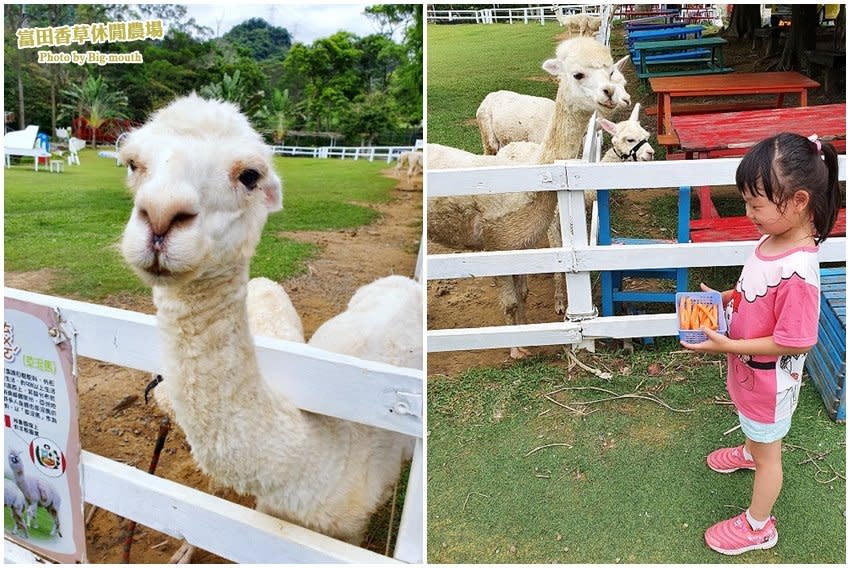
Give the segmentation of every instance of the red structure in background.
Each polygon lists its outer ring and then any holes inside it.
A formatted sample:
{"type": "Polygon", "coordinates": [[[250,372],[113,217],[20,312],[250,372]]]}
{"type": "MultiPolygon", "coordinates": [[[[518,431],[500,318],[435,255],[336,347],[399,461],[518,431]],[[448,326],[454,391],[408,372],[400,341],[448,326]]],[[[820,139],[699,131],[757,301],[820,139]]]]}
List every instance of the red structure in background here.
{"type": "MultiPolygon", "coordinates": [[[[129,131],[140,126],[140,122],[123,119],[109,119],[102,125],[96,129],[96,139],[97,143],[113,144],[122,133],[129,131]]],[[[93,129],[84,117],[78,117],[72,121],[72,127],[73,135],[90,143],[92,138],[92,133],[93,129]]]]}

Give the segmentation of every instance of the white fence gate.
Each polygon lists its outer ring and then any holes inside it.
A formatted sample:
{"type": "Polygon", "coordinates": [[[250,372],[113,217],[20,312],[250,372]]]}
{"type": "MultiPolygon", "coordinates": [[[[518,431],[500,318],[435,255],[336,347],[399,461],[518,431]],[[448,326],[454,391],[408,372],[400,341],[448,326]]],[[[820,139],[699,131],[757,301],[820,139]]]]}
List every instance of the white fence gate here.
{"type": "MultiPolygon", "coordinates": [[[[588,234],[584,190],[607,189],[615,191],[702,185],[735,185],[735,172],[741,158],[705,160],[619,163],[594,163],[586,161],[559,162],[551,165],[539,165],[427,171],[428,198],[464,195],[535,191],[557,191],[564,247],[556,248],[427,255],[426,266],[427,280],[523,274],[566,273],[568,304],[566,321],[524,325],[432,330],[427,333],[427,350],[435,352],[537,345],[590,345],[593,339],[678,335],[675,313],[599,317],[592,302],[591,271],[623,270],[679,267],[742,266],[756,241],[738,242],[597,246],[594,233],[588,234]]],[[[846,237],[830,238],[820,246],[820,262],[846,261],[846,237]]],[[[588,135],[584,156],[598,154],[599,139],[588,135]]],[[[839,180],[846,181],[846,155],[839,157],[839,180]]]]}
{"type": "MultiPolygon", "coordinates": [[[[261,372],[269,384],[289,397],[301,409],[390,430],[417,438],[393,559],[311,531],[301,527],[85,451],[81,452],[84,501],[176,538],[186,539],[193,545],[238,563],[310,563],[355,562],[360,563],[423,562],[423,371],[406,369],[329,352],[309,346],[265,337],[255,338],[261,372]],[[310,381],[299,380],[309,375],[310,381]]],[[[162,347],[154,316],[7,288],[4,296],[57,309],[74,330],[77,355],[146,372],[161,372],[162,347]]],[[[6,540],[4,554],[6,562],[35,562],[33,554],[6,540]]]]}
{"type": "MultiPolygon", "coordinates": [[[[477,23],[482,24],[505,23],[511,24],[518,23],[538,23],[542,25],[548,20],[555,21],[556,5],[548,4],[516,8],[499,7],[497,3],[490,7],[479,9],[470,9],[456,10],[442,9],[437,5],[429,5],[426,16],[427,22],[436,24],[451,23],[477,23]]],[[[556,7],[566,14],[586,13],[592,15],[599,15],[602,11],[604,5],[592,4],[564,4],[556,7]]]]}

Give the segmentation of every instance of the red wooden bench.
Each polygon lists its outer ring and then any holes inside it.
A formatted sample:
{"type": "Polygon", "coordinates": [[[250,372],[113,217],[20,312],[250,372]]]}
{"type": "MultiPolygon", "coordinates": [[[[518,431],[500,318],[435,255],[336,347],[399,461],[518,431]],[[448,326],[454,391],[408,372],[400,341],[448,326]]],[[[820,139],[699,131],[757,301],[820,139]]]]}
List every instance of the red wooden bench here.
{"type": "MultiPolygon", "coordinates": [[[[763,139],[782,132],[794,132],[806,136],[817,134],[821,139],[830,141],[839,153],[846,153],[846,103],[838,104],[712,114],[673,116],[672,124],[686,158],[740,157],[752,146],[763,139]]],[[[691,221],[691,241],[698,242],[753,240],[759,238],[759,233],[750,220],[744,216],[720,217],[712,201],[709,187],[699,187],[698,191],[700,206],[700,218],[691,221]]],[[[831,236],[842,236],[846,235],[846,211],[842,209],[831,236]]]]}

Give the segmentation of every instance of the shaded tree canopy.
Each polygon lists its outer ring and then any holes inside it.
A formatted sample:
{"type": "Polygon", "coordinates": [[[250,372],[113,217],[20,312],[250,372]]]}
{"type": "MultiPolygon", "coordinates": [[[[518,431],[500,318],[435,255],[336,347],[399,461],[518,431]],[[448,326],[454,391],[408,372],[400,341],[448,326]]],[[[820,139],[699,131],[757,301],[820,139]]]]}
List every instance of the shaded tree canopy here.
{"type": "Polygon", "coordinates": [[[242,23],[235,26],[222,37],[235,46],[244,47],[248,51],[247,55],[260,61],[272,58],[282,58],[292,45],[291,37],[288,31],[284,28],[274,26],[261,18],[251,18],[242,23]]]}

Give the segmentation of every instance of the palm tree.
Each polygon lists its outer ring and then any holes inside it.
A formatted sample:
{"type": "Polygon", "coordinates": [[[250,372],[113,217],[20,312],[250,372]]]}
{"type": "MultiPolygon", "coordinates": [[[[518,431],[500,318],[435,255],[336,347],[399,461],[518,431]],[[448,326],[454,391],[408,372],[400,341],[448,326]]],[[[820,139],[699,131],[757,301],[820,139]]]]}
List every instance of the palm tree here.
{"type": "Polygon", "coordinates": [[[81,116],[87,120],[92,129],[92,146],[96,148],[96,132],[107,120],[117,118],[126,118],[125,111],[128,105],[127,96],[119,91],[111,91],[102,76],[95,77],[90,75],[80,84],[74,84],[61,92],[70,102],[63,104],[63,110],[74,116],[81,116]]]}
{"type": "Polygon", "coordinates": [[[270,133],[274,143],[279,144],[284,140],[295,119],[301,105],[294,103],[290,97],[288,88],[281,91],[278,89],[274,89],[270,102],[266,104],[255,114],[255,118],[259,120],[263,131],[270,133]]]}
{"type": "Polygon", "coordinates": [[[249,94],[246,82],[241,80],[241,74],[239,69],[236,69],[232,76],[225,72],[221,81],[205,85],[200,88],[199,93],[202,97],[209,99],[217,99],[233,103],[240,107],[243,112],[250,115],[259,105],[264,95],[262,90],[257,91],[253,94],[249,94]]]}

